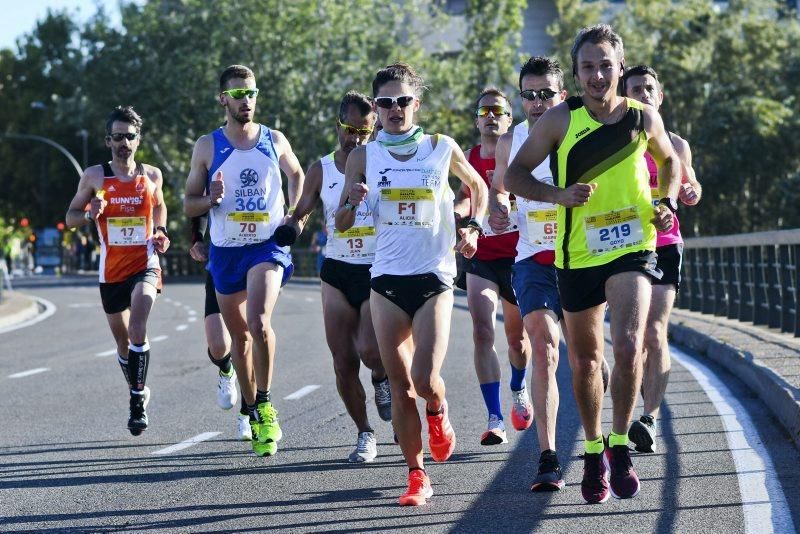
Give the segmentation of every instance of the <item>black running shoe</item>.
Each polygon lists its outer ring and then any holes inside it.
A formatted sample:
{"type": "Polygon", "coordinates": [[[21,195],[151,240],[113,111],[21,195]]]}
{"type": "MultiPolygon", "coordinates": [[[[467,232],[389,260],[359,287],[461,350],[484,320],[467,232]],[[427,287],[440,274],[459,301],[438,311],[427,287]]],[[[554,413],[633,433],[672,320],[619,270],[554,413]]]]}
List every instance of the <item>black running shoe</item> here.
{"type": "Polygon", "coordinates": [[[654,453],[656,450],[655,438],[656,434],[656,423],[654,417],[650,415],[642,415],[638,421],[634,421],[631,425],[628,434],[630,441],[635,444],[635,450],[639,452],[650,453],[654,453]]]}
{"type": "Polygon", "coordinates": [[[544,450],[540,456],[538,473],[531,487],[531,491],[535,492],[558,491],[564,487],[564,482],[559,462],[555,451],[549,450],[544,450]]]}
{"type": "Polygon", "coordinates": [[[143,392],[139,393],[130,392],[130,414],[128,422],[128,428],[132,435],[137,436],[147,429],[148,425],[148,418],[145,410],[149,399],[149,388],[145,388],[143,392]]]}

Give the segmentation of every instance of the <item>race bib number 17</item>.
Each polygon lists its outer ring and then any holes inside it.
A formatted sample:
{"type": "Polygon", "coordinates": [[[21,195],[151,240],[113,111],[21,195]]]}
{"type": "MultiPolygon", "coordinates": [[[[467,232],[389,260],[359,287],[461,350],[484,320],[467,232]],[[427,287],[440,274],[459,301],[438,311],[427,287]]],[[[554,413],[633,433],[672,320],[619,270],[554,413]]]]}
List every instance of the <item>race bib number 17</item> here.
{"type": "Polygon", "coordinates": [[[146,217],[113,217],[107,219],[107,229],[109,245],[116,246],[138,246],[146,244],[146,217]]]}

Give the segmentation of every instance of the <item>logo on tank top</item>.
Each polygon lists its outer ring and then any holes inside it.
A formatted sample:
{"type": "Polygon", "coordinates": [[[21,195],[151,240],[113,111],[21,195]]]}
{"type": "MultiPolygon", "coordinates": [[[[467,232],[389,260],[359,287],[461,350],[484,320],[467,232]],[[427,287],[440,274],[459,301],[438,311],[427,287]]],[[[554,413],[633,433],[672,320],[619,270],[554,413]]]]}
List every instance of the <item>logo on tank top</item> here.
{"type": "MultiPolygon", "coordinates": [[[[388,180],[386,176],[382,176],[381,180],[377,182],[377,187],[382,188],[391,186],[391,180],[388,180]]],[[[388,171],[391,169],[387,169],[380,174],[384,174],[382,173],[388,171]]]]}
{"type": "Polygon", "coordinates": [[[240,172],[240,180],[243,187],[251,187],[257,184],[259,178],[258,174],[255,170],[250,168],[246,168],[240,172]]]}
{"type": "Polygon", "coordinates": [[[587,127],[582,130],[576,133],[575,137],[576,139],[582,136],[590,131],[590,129],[591,128],[587,127]]]}
{"type": "Polygon", "coordinates": [[[329,187],[329,189],[333,189],[338,183],[339,182],[335,182],[328,186],[329,187]]]}
{"type": "Polygon", "coordinates": [[[141,193],[144,191],[145,185],[143,182],[139,182],[135,184],[135,189],[137,193],[141,193]]]}

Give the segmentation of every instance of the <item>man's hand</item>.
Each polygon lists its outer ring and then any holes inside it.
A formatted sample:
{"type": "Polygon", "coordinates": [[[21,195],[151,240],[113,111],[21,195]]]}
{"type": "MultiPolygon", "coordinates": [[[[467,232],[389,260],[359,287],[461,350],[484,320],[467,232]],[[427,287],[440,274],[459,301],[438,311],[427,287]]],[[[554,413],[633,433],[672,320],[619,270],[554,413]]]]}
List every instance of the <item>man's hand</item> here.
{"type": "Polygon", "coordinates": [[[699,200],[699,197],[696,190],[694,188],[691,183],[686,182],[681,184],[678,197],[680,201],[686,205],[692,206],[697,204],[699,200]]]}
{"type": "Polygon", "coordinates": [[[349,195],[349,203],[354,206],[358,206],[366,197],[369,191],[368,185],[358,182],[352,185],[349,195]]]}
{"type": "Polygon", "coordinates": [[[192,245],[192,246],[189,250],[189,254],[191,258],[198,262],[203,262],[207,261],[207,247],[203,241],[198,241],[192,245]]]}
{"type": "Polygon", "coordinates": [[[155,250],[160,254],[165,253],[169,247],[170,241],[168,237],[159,229],[157,229],[153,237],[153,241],[155,250]]]}
{"type": "Polygon", "coordinates": [[[510,207],[504,203],[499,202],[490,208],[488,220],[488,223],[490,227],[495,234],[500,234],[508,230],[512,223],[510,219],[509,212],[510,207]]]}
{"type": "Polygon", "coordinates": [[[659,232],[668,232],[673,227],[673,213],[666,205],[659,205],[654,210],[654,217],[651,221],[659,232]]]}
{"type": "Polygon", "coordinates": [[[215,175],[209,187],[210,205],[212,207],[219,205],[224,197],[225,189],[222,170],[218,170],[215,175]]]}
{"type": "Polygon", "coordinates": [[[105,191],[99,190],[95,196],[91,198],[90,204],[90,208],[92,219],[97,220],[99,216],[103,213],[104,209],[108,202],[104,198],[105,191]]]}
{"type": "Polygon", "coordinates": [[[586,204],[596,188],[598,184],[594,183],[587,184],[581,183],[576,183],[564,189],[559,189],[556,203],[568,208],[584,206],[586,204]]]}
{"type": "Polygon", "coordinates": [[[477,242],[479,235],[478,229],[471,227],[458,229],[458,232],[461,239],[456,245],[456,251],[462,254],[467,259],[471,258],[477,251],[477,242]]]}

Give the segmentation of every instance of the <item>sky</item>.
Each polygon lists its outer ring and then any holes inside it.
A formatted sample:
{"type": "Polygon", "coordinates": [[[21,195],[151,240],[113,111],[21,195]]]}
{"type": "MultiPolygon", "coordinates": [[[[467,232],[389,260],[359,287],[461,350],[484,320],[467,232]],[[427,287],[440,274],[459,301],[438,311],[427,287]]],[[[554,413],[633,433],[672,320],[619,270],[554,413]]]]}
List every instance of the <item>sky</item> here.
{"type": "Polygon", "coordinates": [[[98,4],[106,7],[107,12],[114,20],[119,18],[118,0],[0,0],[0,48],[11,48],[16,51],[15,42],[16,38],[26,33],[30,33],[34,29],[35,23],[46,15],[48,8],[55,10],[66,9],[71,13],[77,13],[79,21],[83,22],[92,16],[96,11],[98,4]]]}

